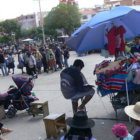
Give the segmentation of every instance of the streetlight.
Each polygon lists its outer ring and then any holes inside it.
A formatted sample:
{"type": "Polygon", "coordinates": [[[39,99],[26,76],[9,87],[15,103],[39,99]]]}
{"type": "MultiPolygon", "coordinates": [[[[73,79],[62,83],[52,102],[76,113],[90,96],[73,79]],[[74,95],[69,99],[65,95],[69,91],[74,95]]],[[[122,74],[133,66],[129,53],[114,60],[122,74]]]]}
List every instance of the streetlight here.
{"type": "Polygon", "coordinates": [[[132,0],[132,5],[135,5],[135,0],[132,0]]]}
{"type": "Polygon", "coordinates": [[[43,41],[44,44],[46,44],[45,37],[44,28],[43,24],[44,26],[43,22],[43,18],[41,8],[41,4],[40,0],[38,0],[39,4],[40,16],[40,22],[42,29],[43,41]]]}

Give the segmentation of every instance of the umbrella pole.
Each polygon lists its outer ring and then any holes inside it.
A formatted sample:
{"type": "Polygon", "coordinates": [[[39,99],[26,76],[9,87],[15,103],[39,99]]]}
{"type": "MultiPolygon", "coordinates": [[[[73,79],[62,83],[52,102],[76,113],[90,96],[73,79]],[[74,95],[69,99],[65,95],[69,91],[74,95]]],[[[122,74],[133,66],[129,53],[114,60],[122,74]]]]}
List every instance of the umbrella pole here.
{"type": "MultiPolygon", "coordinates": [[[[130,103],[129,100],[128,88],[127,79],[126,77],[125,83],[126,87],[126,90],[127,102],[128,107],[130,103]]],[[[131,118],[129,116],[129,122],[131,122],[131,118]]]]}

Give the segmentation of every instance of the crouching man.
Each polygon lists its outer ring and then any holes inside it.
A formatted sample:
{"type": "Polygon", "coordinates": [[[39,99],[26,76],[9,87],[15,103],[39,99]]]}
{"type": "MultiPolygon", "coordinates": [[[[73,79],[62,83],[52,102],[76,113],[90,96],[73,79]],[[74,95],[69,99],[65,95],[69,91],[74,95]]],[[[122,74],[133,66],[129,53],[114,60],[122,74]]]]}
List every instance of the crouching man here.
{"type": "Polygon", "coordinates": [[[72,66],[63,70],[60,75],[61,79],[61,89],[62,93],[66,99],[71,99],[72,101],[73,113],[77,112],[77,110],[82,110],[86,107],[85,106],[93,96],[95,92],[95,89],[94,91],[93,86],[89,85],[88,84],[84,76],[81,72],[81,71],[84,66],[84,62],[82,60],[78,59],[76,60],[75,60],[72,66]],[[82,101],[82,102],[78,107],[78,100],[81,99],[82,101]]]}

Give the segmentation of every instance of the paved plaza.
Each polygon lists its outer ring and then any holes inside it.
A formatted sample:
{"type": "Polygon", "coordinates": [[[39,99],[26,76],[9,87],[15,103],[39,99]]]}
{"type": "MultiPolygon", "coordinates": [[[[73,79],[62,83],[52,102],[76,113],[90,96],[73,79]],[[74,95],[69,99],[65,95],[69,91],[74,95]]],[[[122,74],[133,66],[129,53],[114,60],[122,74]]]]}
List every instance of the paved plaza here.
{"type": "MultiPolygon", "coordinates": [[[[95,127],[91,130],[93,130],[93,136],[99,140],[115,140],[115,138],[112,133],[111,129],[113,124],[120,122],[121,122],[125,123],[128,127],[130,130],[131,126],[129,122],[128,124],[128,117],[125,115],[123,110],[120,110],[118,114],[119,116],[119,120],[124,120],[122,121],[116,121],[115,118],[115,113],[110,102],[109,96],[101,97],[96,92],[94,96],[90,102],[87,105],[86,110],[87,108],[87,113],[89,117],[95,120],[95,127]]],[[[49,103],[49,109],[50,113],[66,113],[66,117],[72,117],[73,113],[72,112],[71,101],[64,98],[60,90],[60,72],[62,71],[58,71],[53,73],[49,72],[49,74],[45,73],[40,74],[36,80],[35,79],[34,85],[35,85],[33,89],[37,96],[40,100],[47,100],[49,103]]],[[[1,121],[6,125],[6,127],[10,128],[14,130],[15,131],[5,136],[8,140],[46,140],[46,136],[45,129],[43,121],[43,116],[37,116],[33,118],[33,117],[28,115],[26,111],[18,111],[17,116],[11,119],[7,118],[1,121]]],[[[96,76],[92,74],[95,66],[95,64],[97,64],[104,60],[104,57],[101,57],[100,54],[93,54],[81,57],[77,57],[77,55],[75,52],[71,52],[71,56],[69,60],[69,64],[71,65],[76,58],[82,59],[85,63],[85,67],[82,71],[87,79],[89,83],[95,85],[96,76]]],[[[15,84],[12,80],[11,75],[7,77],[2,77],[0,74],[0,92],[5,92],[11,84],[15,84]]],[[[21,71],[18,69],[16,69],[15,73],[20,75],[21,71]]]]}

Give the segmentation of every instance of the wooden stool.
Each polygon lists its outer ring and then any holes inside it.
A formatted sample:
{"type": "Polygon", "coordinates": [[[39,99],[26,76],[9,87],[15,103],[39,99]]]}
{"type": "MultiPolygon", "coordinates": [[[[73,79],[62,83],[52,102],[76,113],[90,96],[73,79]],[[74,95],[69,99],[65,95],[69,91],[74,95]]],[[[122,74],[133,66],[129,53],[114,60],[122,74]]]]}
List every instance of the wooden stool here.
{"type": "Polygon", "coordinates": [[[0,107],[0,120],[1,120],[6,117],[4,107],[2,104],[0,107]]]}
{"type": "Polygon", "coordinates": [[[61,113],[62,114],[51,114],[47,116],[43,119],[44,121],[44,123],[45,125],[47,138],[50,138],[52,136],[55,138],[59,137],[58,136],[58,132],[59,134],[60,130],[63,130],[65,133],[67,130],[65,119],[65,114],[61,113]]]}
{"type": "Polygon", "coordinates": [[[35,115],[42,114],[43,114],[43,117],[48,116],[46,115],[50,115],[49,114],[48,101],[39,101],[41,100],[33,102],[32,101],[31,105],[33,117],[35,117],[35,115]]]}

